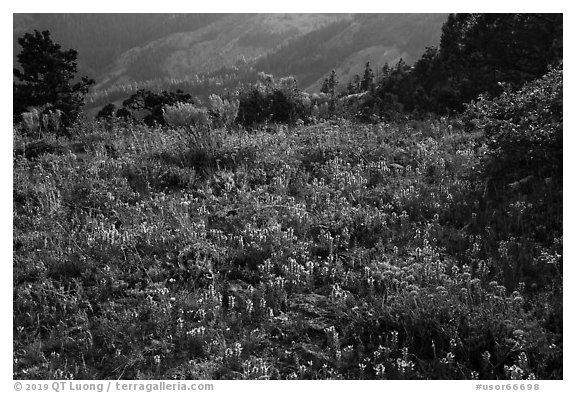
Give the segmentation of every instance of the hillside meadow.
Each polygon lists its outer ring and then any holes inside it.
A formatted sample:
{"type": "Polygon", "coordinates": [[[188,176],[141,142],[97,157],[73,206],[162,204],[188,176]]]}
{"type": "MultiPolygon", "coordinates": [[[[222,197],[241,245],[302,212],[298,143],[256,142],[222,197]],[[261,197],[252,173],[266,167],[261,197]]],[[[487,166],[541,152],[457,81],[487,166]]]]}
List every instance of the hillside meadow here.
{"type": "MultiPolygon", "coordinates": [[[[292,127],[279,125],[253,130],[159,128],[113,120],[79,124],[68,137],[47,135],[38,140],[14,128],[13,191],[13,267],[14,379],[562,379],[562,225],[529,198],[521,183],[511,185],[505,198],[494,198],[481,175],[490,143],[481,129],[469,129],[461,119],[440,119],[362,124],[339,119],[292,127]]],[[[539,200],[558,200],[553,187],[540,187],[539,200]]]]}

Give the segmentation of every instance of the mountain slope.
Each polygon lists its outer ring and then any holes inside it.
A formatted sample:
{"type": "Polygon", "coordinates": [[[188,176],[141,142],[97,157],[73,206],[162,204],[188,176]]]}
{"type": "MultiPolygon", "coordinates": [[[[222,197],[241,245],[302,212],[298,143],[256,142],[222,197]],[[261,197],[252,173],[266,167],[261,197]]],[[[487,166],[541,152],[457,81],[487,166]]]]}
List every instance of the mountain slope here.
{"type": "MultiPolygon", "coordinates": [[[[264,71],[279,76],[294,75],[302,88],[311,91],[318,91],[323,78],[332,68],[337,71],[341,90],[354,74],[361,73],[366,62],[370,61],[375,72],[386,62],[393,64],[401,58],[410,64],[419,58],[427,46],[438,44],[442,25],[446,19],[446,14],[14,14],[14,59],[19,50],[17,38],[34,29],[51,31],[54,40],[66,48],[77,49],[80,74],[96,79],[95,91],[105,91],[109,88],[153,80],[181,80],[194,79],[197,74],[213,74],[223,68],[234,70],[234,65],[243,64],[256,71],[264,71]]],[[[236,77],[242,82],[252,82],[236,77]]]]}
{"type": "Polygon", "coordinates": [[[31,32],[35,29],[40,30],[49,30],[55,42],[61,44],[63,48],[73,48],[79,52],[78,58],[80,70],[97,79],[116,58],[127,50],[144,45],[153,40],[175,33],[185,31],[194,31],[223,17],[223,14],[13,14],[13,27],[14,57],[21,50],[16,39],[27,32],[31,32]]]}
{"type": "Polygon", "coordinates": [[[158,77],[187,78],[199,73],[206,73],[223,67],[232,65],[239,61],[252,60],[272,51],[279,45],[296,36],[304,34],[330,22],[347,17],[346,15],[298,14],[236,14],[224,16],[210,24],[194,31],[175,33],[150,42],[143,46],[133,48],[119,56],[102,81],[102,86],[118,83],[126,83],[131,81],[152,79],[158,77]]]}
{"type": "Polygon", "coordinates": [[[151,42],[144,46],[133,48],[120,56],[102,81],[101,86],[164,77],[184,79],[199,73],[205,73],[243,61],[255,61],[254,68],[280,76],[295,75],[304,89],[317,90],[323,76],[334,68],[343,81],[347,81],[356,73],[360,73],[366,61],[382,66],[385,62],[394,63],[402,58],[410,64],[418,59],[427,46],[437,45],[440,39],[441,27],[446,18],[446,14],[371,14],[367,15],[283,14],[259,14],[255,15],[237,14],[225,16],[195,31],[176,33],[151,42]]]}
{"type": "Polygon", "coordinates": [[[427,46],[438,45],[441,33],[441,27],[446,19],[446,14],[361,14],[316,30],[289,43],[289,44],[258,62],[256,67],[276,75],[292,74],[296,76],[302,86],[310,90],[318,90],[322,79],[331,69],[335,69],[343,85],[354,75],[361,73],[366,62],[370,61],[376,68],[387,62],[393,64],[401,58],[408,63],[412,63],[420,57],[427,46]]]}

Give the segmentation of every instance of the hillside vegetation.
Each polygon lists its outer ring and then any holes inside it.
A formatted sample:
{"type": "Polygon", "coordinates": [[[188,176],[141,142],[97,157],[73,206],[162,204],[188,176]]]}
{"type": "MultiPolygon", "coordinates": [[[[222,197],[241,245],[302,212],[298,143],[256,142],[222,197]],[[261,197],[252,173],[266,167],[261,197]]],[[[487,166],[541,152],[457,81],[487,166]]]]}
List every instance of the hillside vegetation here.
{"type": "Polygon", "coordinates": [[[562,280],[561,173],[538,178],[551,186],[531,193],[525,183],[498,201],[487,196],[478,175],[487,154],[497,160],[482,130],[464,133],[461,120],[362,125],[336,121],[290,129],[281,126],[251,133],[216,129],[204,134],[183,129],[158,129],[121,123],[80,125],[73,137],[45,138],[40,144],[15,131],[14,186],[14,370],[16,378],[163,378],[562,378],[562,280]]]}
{"type": "Polygon", "coordinates": [[[451,14],[443,29],[440,49],[429,48],[413,68],[402,62],[375,75],[370,65],[340,94],[335,70],[323,80],[321,94],[302,93],[294,78],[277,78],[260,72],[257,83],[230,94],[212,94],[204,101],[183,92],[137,90],[119,109],[108,104],[92,122],[78,116],[80,94],[67,94],[75,69],[76,51],[62,51],[49,40],[49,32],[26,35],[16,89],[23,105],[34,97],[42,106],[14,112],[13,179],[13,271],[14,379],[563,379],[563,114],[562,15],[516,14],[451,14]],[[45,68],[41,56],[64,59],[45,68]],[[514,46],[517,50],[498,57],[502,48],[514,46]],[[487,46],[493,36],[501,37],[493,47],[487,46]],[[533,32],[548,31],[534,42],[533,32]]]}

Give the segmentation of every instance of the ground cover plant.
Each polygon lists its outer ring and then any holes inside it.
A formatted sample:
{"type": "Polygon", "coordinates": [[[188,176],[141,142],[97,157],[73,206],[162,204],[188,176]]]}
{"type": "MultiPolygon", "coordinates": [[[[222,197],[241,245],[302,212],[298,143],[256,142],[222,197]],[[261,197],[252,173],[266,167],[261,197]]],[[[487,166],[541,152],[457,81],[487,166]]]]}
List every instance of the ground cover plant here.
{"type": "MultiPolygon", "coordinates": [[[[480,175],[497,159],[482,122],[471,127],[460,118],[368,124],[337,120],[290,128],[280,125],[246,131],[220,128],[156,127],[114,120],[80,123],[65,136],[34,136],[14,128],[13,262],[14,282],[14,379],[324,379],[328,378],[363,379],[562,379],[562,231],[546,232],[546,227],[561,228],[561,203],[554,216],[532,215],[538,204],[521,184],[501,199],[486,191],[486,178],[480,175]]],[[[485,111],[475,117],[486,120],[493,112],[485,111]]],[[[559,178],[546,173],[549,185],[559,178]]]]}

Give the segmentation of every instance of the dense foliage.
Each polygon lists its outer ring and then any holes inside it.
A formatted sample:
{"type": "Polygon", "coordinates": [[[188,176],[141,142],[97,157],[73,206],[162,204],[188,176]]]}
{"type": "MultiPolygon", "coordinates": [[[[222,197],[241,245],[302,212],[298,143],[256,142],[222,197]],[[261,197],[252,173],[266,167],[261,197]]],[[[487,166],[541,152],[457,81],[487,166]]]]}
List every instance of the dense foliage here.
{"type": "MultiPolygon", "coordinates": [[[[469,105],[463,119],[469,128],[482,130],[487,148],[487,154],[482,164],[478,179],[484,186],[484,199],[488,208],[484,217],[490,222],[490,217],[503,206],[507,206],[505,214],[511,216],[515,215],[514,210],[519,209],[532,217],[531,222],[520,225],[511,225],[505,228],[492,226],[498,237],[512,236],[525,237],[534,241],[549,244],[562,235],[563,199],[563,85],[562,68],[552,70],[542,78],[528,84],[518,91],[506,91],[492,101],[484,96],[469,105]]],[[[550,279],[538,268],[530,268],[529,255],[525,256],[520,255],[515,262],[520,265],[525,263],[534,280],[545,282],[550,279]]]]}
{"type": "Polygon", "coordinates": [[[483,94],[494,97],[503,92],[505,86],[516,90],[525,83],[543,76],[550,66],[557,66],[562,59],[562,25],[563,19],[561,14],[451,14],[443,27],[440,47],[428,47],[420,59],[410,66],[401,59],[394,66],[384,65],[375,76],[368,62],[362,75],[357,75],[349,81],[341,95],[370,92],[370,96],[353,115],[358,119],[364,121],[370,120],[374,114],[389,119],[399,113],[409,113],[413,116],[421,117],[428,114],[446,114],[464,111],[465,104],[483,94]]]}
{"type": "Polygon", "coordinates": [[[562,68],[552,70],[542,78],[528,84],[517,91],[507,90],[495,99],[489,99],[484,95],[469,105],[464,116],[472,126],[483,130],[492,155],[487,174],[502,184],[510,183],[531,175],[537,182],[549,178],[562,183],[563,107],[563,77],[562,68]]]}
{"type": "Polygon", "coordinates": [[[271,123],[288,123],[293,124],[299,119],[309,119],[311,112],[311,102],[307,95],[299,90],[296,80],[291,77],[285,78],[275,81],[272,75],[261,73],[259,76],[259,82],[241,91],[239,97],[238,122],[245,126],[253,126],[254,124],[271,123]]]}
{"type": "Polygon", "coordinates": [[[464,110],[464,104],[484,93],[494,96],[501,93],[503,84],[509,85],[516,89],[520,87],[526,82],[540,77],[546,73],[549,65],[557,65],[562,59],[562,48],[563,18],[562,14],[451,14],[442,29],[440,48],[429,48],[413,67],[396,67],[396,73],[391,75],[384,72],[377,94],[381,97],[386,94],[393,94],[402,105],[404,110],[410,111],[444,113],[464,110]]]}

